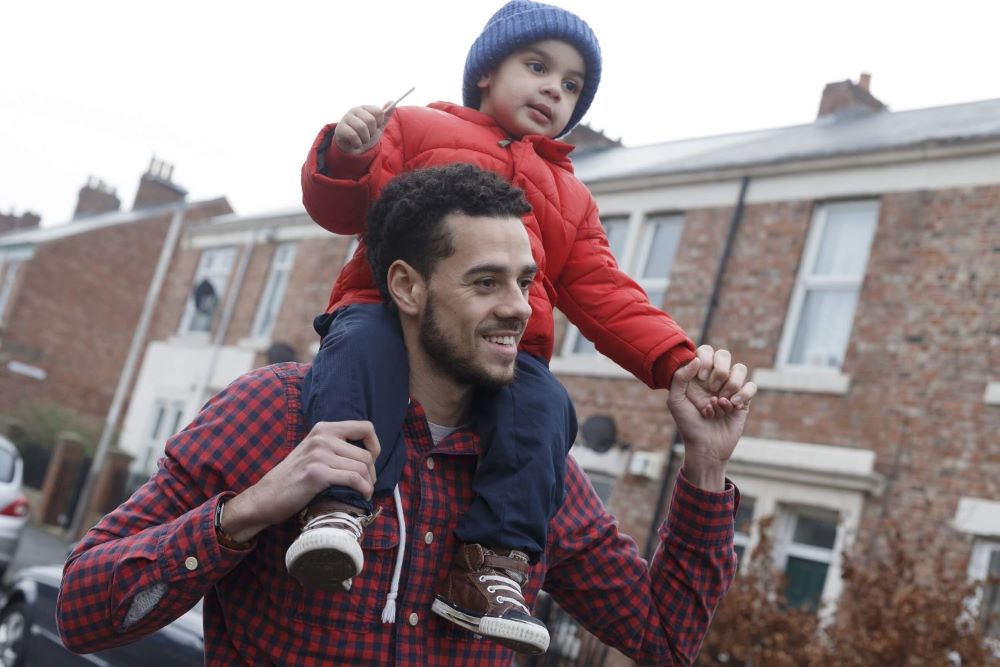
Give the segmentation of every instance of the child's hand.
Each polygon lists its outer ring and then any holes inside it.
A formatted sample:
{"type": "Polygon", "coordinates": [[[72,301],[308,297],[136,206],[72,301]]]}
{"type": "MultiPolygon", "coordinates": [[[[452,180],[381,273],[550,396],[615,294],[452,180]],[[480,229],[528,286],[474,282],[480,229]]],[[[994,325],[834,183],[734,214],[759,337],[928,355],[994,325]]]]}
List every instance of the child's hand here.
{"type": "Polygon", "coordinates": [[[697,349],[697,356],[701,362],[697,376],[687,385],[686,392],[687,397],[705,419],[721,417],[746,406],[756,390],[756,384],[747,381],[748,369],[741,363],[731,364],[731,355],[727,349],[714,350],[710,345],[703,345],[697,349]]]}
{"type": "Polygon", "coordinates": [[[343,153],[355,155],[363,153],[371,148],[378,142],[386,123],[392,114],[393,108],[386,112],[384,107],[380,107],[373,105],[363,105],[351,109],[343,117],[334,130],[334,139],[337,146],[343,153]]]}

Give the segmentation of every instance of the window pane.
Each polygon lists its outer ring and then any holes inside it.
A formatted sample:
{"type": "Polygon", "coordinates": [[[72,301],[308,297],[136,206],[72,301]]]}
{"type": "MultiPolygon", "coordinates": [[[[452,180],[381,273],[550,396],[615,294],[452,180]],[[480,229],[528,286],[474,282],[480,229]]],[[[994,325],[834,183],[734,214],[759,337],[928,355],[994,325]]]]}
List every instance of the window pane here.
{"type": "Polygon", "coordinates": [[[835,520],[825,519],[808,516],[799,515],[796,520],[793,538],[794,542],[801,544],[830,549],[834,546],[837,530],[837,524],[835,520]]]}
{"type": "Polygon", "coordinates": [[[625,248],[625,244],[628,233],[628,218],[609,218],[602,221],[609,242],[610,248],[617,261],[621,262],[625,248]]]}
{"type": "Polygon", "coordinates": [[[578,332],[573,348],[572,353],[585,355],[596,354],[596,349],[593,343],[587,339],[581,334],[578,332]]]}
{"type": "Polygon", "coordinates": [[[614,484],[614,478],[608,475],[594,472],[586,472],[594,489],[598,496],[605,505],[609,502],[614,484]]]}
{"type": "Polygon", "coordinates": [[[847,290],[814,290],[807,293],[803,303],[789,360],[791,364],[838,368],[842,365],[844,356],[853,322],[853,317],[857,300],[857,289],[847,290]]]}
{"type": "Polygon", "coordinates": [[[816,259],[813,274],[863,277],[876,224],[876,207],[859,209],[855,206],[830,207],[824,224],[816,259]]]}
{"type": "Polygon", "coordinates": [[[818,609],[819,603],[828,569],[827,564],[789,556],[785,571],[786,581],[785,595],[790,606],[809,609],[814,611],[818,609]]]}
{"type": "Polygon", "coordinates": [[[744,554],[746,550],[745,546],[740,544],[734,545],[734,550],[736,554],[738,567],[742,563],[742,559],[744,554]]]}
{"type": "Polygon", "coordinates": [[[735,517],[735,531],[739,533],[749,534],[753,519],[755,501],[753,498],[743,497],[740,500],[740,504],[735,517]]]}
{"type": "MultiPolygon", "coordinates": [[[[669,221],[650,222],[653,230],[649,238],[650,249],[640,276],[641,279],[652,278],[668,278],[674,261],[680,237],[682,226],[678,220],[667,220],[669,221]]],[[[663,300],[655,301],[651,298],[654,304],[661,304],[663,300]]]]}

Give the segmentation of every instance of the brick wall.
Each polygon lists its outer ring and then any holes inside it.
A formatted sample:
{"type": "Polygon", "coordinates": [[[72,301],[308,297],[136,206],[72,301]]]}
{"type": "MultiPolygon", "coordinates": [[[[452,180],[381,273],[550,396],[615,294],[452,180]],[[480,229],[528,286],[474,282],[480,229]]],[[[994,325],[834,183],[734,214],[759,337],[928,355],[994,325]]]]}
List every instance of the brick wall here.
{"type": "MultiPolygon", "coordinates": [[[[10,372],[5,362],[0,368],[0,412],[9,413],[23,401],[53,402],[101,419],[106,415],[139,317],[171,217],[164,214],[129,223],[109,226],[39,244],[32,259],[23,264],[15,300],[9,306],[1,344],[5,361],[14,360],[44,369],[48,375],[43,381],[10,372]]],[[[230,211],[224,200],[197,207],[188,214],[188,221],[230,211]]]]}
{"type": "MultiPolygon", "coordinates": [[[[952,520],[960,496],[1000,498],[1000,409],[982,402],[985,383],[1000,380],[1000,348],[997,344],[1000,278],[1000,186],[996,187],[884,194],[843,371],[851,376],[851,389],[843,396],[764,390],[756,397],[747,436],[873,449],[877,454],[876,470],[889,479],[884,497],[867,499],[860,544],[874,537],[873,524],[884,511],[913,520],[912,538],[922,530],[937,534],[952,520]]],[[[773,367],[814,206],[812,200],[749,205],[734,245],[708,342],[729,348],[752,369],[773,367]]],[[[686,212],[684,236],[671,277],[666,309],[697,338],[732,209],[706,209],[686,212]]],[[[653,393],[636,381],[564,376],[582,419],[593,413],[611,414],[634,449],[665,450],[673,432],[662,393],[653,393]]],[[[645,544],[658,484],[625,476],[617,484],[610,504],[625,530],[645,544]]],[[[953,540],[956,563],[968,557],[968,540],[962,535],[953,540]]]]}

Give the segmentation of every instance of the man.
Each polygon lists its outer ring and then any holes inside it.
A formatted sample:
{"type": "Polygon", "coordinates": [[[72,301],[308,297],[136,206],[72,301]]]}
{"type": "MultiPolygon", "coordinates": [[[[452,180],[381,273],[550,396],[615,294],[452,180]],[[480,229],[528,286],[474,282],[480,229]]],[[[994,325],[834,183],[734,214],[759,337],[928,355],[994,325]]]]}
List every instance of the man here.
{"type": "MultiPolygon", "coordinates": [[[[322,489],[337,483],[371,497],[379,445],[367,422],[320,422],[306,435],[302,425],[300,398],[305,365],[281,364],[249,372],[209,402],[191,426],[170,440],[159,471],[127,501],[88,533],[67,562],[56,614],[60,632],[70,650],[88,652],[131,641],[170,622],[204,596],[206,661],[210,665],[387,665],[510,665],[511,650],[465,631],[430,612],[456,545],[453,531],[470,500],[479,447],[477,434],[466,424],[477,385],[493,385],[511,380],[515,358],[485,336],[496,321],[518,336],[531,312],[525,295],[536,270],[524,225],[502,207],[472,216],[463,213],[462,201],[510,201],[511,186],[498,177],[467,165],[412,171],[385,189],[379,207],[386,216],[409,215],[414,202],[442,196],[457,202],[450,214],[419,222],[433,227],[426,246],[375,244],[368,250],[398,313],[410,369],[412,402],[404,429],[406,461],[396,497],[379,506],[385,511],[363,531],[364,569],[349,590],[305,590],[284,570],[284,552],[300,531],[296,514],[322,489]]],[[[702,346],[696,359],[676,373],[668,404],[684,440],[687,456],[661,534],[662,546],[648,567],[631,539],[621,535],[577,464],[568,461],[564,502],[551,523],[546,551],[521,589],[529,605],[543,583],[554,599],[600,638],[644,664],[690,664],[736,568],[732,541],[737,492],[725,479],[725,467],[742,430],[755,385],[745,382],[746,367],[730,364],[729,354],[702,346]]]]}

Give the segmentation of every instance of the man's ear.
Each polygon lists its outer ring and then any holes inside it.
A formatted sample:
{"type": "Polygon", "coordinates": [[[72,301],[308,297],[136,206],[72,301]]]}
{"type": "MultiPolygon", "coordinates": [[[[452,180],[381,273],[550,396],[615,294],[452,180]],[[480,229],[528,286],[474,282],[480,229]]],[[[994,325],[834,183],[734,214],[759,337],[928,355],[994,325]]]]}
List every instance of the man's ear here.
{"type": "Polygon", "coordinates": [[[387,285],[390,296],[400,312],[412,316],[418,314],[423,306],[426,290],[426,283],[422,275],[412,266],[402,260],[397,260],[388,268],[387,279],[387,285]]]}

